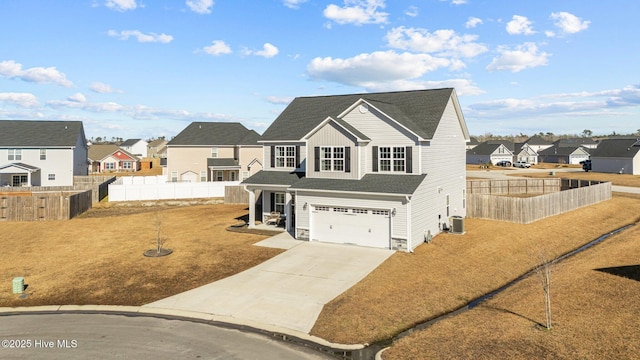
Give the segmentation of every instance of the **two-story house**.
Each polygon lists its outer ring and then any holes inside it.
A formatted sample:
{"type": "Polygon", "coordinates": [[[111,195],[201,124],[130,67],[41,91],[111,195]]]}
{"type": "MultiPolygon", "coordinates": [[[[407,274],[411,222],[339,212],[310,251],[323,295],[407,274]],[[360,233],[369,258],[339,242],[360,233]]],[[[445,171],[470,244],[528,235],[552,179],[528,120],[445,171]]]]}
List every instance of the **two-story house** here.
{"type": "Polygon", "coordinates": [[[140,139],[127,139],[127,140],[119,144],[119,147],[131,154],[139,158],[140,159],[148,157],[148,142],[144,140],[140,139]]]}
{"type": "Polygon", "coordinates": [[[445,89],[308,97],[295,98],[262,135],[264,169],[243,182],[249,194],[249,226],[253,227],[273,211],[283,214],[286,229],[298,239],[303,240],[353,244],[410,251],[450,224],[450,216],[466,216],[465,204],[466,190],[465,148],[470,137],[454,88],[445,89]],[[262,201],[261,213],[256,214],[256,201],[260,193],[262,201]]]}
{"type": "Polygon", "coordinates": [[[37,121],[15,120],[0,120],[0,186],[74,186],[73,176],[87,176],[87,143],[82,122],[78,121],[37,121]]]}
{"type": "Polygon", "coordinates": [[[193,122],[182,131],[166,145],[167,152],[166,171],[170,182],[202,182],[225,181],[241,181],[262,169],[262,146],[257,142],[260,136],[257,132],[248,129],[239,123],[223,122],[193,122]]]}

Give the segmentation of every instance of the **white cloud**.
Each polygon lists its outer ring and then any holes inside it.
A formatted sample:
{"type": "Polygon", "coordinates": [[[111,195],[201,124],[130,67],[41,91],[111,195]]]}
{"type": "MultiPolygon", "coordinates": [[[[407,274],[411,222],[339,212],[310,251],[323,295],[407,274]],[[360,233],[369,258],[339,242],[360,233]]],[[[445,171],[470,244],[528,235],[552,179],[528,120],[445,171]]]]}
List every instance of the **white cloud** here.
{"type": "Polygon", "coordinates": [[[283,3],[286,7],[288,7],[292,9],[298,9],[302,3],[304,3],[308,1],[306,0],[284,0],[283,3]]]}
{"type": "Polygon", "coordinates": [[[478,25],[482,24],[483,22],[483,20],[479,18],[475,17],[469,17],[469,18],[465,24],[465,27],[468,28],[474,28],[478,25]]]}
{"type": "Polygon", "coordinates": [[[550,17],[555,21],[555,26],[559,28],[563,33],[568,34],[573,34],[587,29],[591,21],[584,21],[578,17],[570,13],[566,12],[559,12],[557,13],[552,13],[550,17]]]}
{"type": "Polygon", "coordinates": [[[438,30],[432,33],[425,29],[399,27],[390,30],[386,35],[386,39],[390,47],[398,49],[414,51],[414,52],[435,53],[445,56],[449,56],[467,58],[471,58],[483,53],[488,50],[486,46],[475,42],[479,36],[475,35],[458,35],[455,31],[446,29],[438,30]]]}
{"type": "Polygon", "coordinates": [[[212,0],[186,0],[186,4],[190,9],[192,11],[201,14],[209,14],[211,13],[211,9],[214,5],[214,1],[212,0]]]}
{"type": "Polygon", "coordinates": [[[210,55],[216,56],[226,54],[230,54],[232,51],[230,47],[223,41],[221,40],[213,40],[212,45],[204,47],[203,50],[206,53],[210,55]]]}
{"type": "Polygon", "coordinates": [[[506,26],[506,30],[509,34],[514,35],[520,34],[529,35],[535,34],[532,25],[533,23],[526,17],[518,15],[513,15],[512,20],[508,22],[506,26]]]}
{"type": "Polygon", "coordinates": [[[307,73],[314,79],[330,81],[348,85],[369,87],[373,84],[419,78],[427,73],[452,64],[449,60],[432,56],[427,54],[398,53],[394,51],[378,52],[361,54],[351,58],[344,59],[327,57],[314,59],[307,65],[307,73]]]}
{"type": "Polygon", "coordinates": [[[405,15],[412,17],[414,17],[418,16],[419,12],[418,8],[415,6],[409,6],[407,10],[405,11],[405,15]]]}
{"type": "Polygon", "coordinates": [[[28,93],[20,93],[8,92],[6,93],[0,93],[0,102],[13,104],[16,106],[24,108],[30,108],[37,107],[39,104],[37,99],[35,95],[28,93]]]}
{"type": "Polygon", "coordinates": [[[95,83],[91,84],[90,89],[91,90],[97,93],[103,94],[108,93],[122,93],[122,91],[115,89],[111,86],[107,84],[99,82],[93,82],[95,83]]]}
{"type": "Polygon", "coordinates": [[[248,55],[263,56],[261,57],[270,58],[275,56],[279,53],[279,49],[275,46],[269,43],[265,43],[262,50],[254,50],[244,49],[243,54],[248,55]]]}
{"type": "Polygon", "coordinates": [[[365,24],[383,24],[387,22],[388,13],[378,11],[378,9],[385,9],[385,0],[344,0],[344,6],[341,7],[337,5],[333,4],[328,5],[323,12],[323,15],[330,20],[340,24],[353,24],[359,26],[365,24]]]}
{"type": "Polygon", "coordinates": [[[518,72],[528,68],[532,68],[547,65],[550,54],[539,51],[537,45],[534,43],[529,42],[516,46],[514,49],[504,46],[498,48],[499,56],[494,58],[492,62],[487,66],[487,70],[492,71],[505,71],[518,72]]]}
{"type": "Polygon", "coordinates": [[[137,8],[136,0],[107,0],[105,4],[108,8],[119,11],[124,12],[124,11],[133,10],[137,8]]]}
{"type": "Polygon", "coordinates": [[[40,84],[47,84],[51,83],[67,87],[73,86],[73,83],[67,79],[65,74],[59,71],[54,67],[42,68],[44,67],[37,67],[25,69],[22,68],[22,64],[17,63],[12,60],[0,62],[0,75],[9,78],[17,78],[24,81],[40,84]]]}
{"type": "Polygon", "coordinates": [[[282,97],[272,96],[268,96],[264,99],[270,103],[278,105],[285,105],[290,103],[294,98],[292,97],[282,97]]]}
{"type": "Polygon", "coordinates": [[[77,94],[72,95],[67,98],[68,101],[80,103],[84,103],[86,102],[86,98],[83,94],[79,93],[75,93],[77,94]]]}
{"type": "Polygon", "coordinates": [[[427,89],[448,88],[455,88],[457,95],[461,96],[470,95],[478,95],[486,92],[479,88],[469,80],[465,79],[448,79],[450,80],[435,81],[413,80],[399,80],[382,83],[371,83],[364,86],[368,91],[374,92],[397,91],[403,91],[427,89]]]}
{"type": "Polygon", "coordinates": [[[112,37],[118,38],[121,40],[127,40],[131,37],[136,38],[138,42],[142,42],[144,43],[149,42],[170,43],[173,39],[172,35],[151,33],[145,34],[138,30],[125,30],[121,31],[109,30],[108,35],[112,37]]]}

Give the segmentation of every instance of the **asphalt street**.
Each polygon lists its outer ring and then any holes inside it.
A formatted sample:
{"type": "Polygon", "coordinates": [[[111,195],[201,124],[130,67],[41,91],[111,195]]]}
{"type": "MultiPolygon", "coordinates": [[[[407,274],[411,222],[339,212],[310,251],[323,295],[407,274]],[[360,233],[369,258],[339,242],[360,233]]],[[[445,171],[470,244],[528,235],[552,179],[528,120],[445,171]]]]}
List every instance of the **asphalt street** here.
{"type": "Polygon", "coordinates": [[[263,335],[222,328],[211,325],[183,320],[173,320],[151,317],[92,314],[23,314],[19,315],[0,316],[0,359],[155,359],[297,359],[307,359],[311,360],[332,359],[332,357],[297,345],[275,340],[263,335]]]}

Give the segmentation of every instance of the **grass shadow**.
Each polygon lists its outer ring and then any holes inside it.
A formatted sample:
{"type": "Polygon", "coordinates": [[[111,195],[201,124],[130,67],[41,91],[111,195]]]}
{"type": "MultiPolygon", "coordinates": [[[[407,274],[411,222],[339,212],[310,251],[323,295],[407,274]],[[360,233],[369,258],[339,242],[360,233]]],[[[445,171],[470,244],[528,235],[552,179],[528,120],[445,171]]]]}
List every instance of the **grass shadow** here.
{"type": "Polygon", "coordinates": [[[640,265],[631,265],[629,266],[624,266],[614,267],[595,269],[594,270],[626,278],[637,281],[640,281],[640,265]]]}
{"type": "Polygon", "coordinates": [[[503,313],[509,314],[526,320],[530,322],[539,327],[547,328],[545,326],[545,325],[540,322],[537,321],[523,315],[510,310],[486,304],[482,304],[481,307],[487,309],[497,311],[503,313]]]}

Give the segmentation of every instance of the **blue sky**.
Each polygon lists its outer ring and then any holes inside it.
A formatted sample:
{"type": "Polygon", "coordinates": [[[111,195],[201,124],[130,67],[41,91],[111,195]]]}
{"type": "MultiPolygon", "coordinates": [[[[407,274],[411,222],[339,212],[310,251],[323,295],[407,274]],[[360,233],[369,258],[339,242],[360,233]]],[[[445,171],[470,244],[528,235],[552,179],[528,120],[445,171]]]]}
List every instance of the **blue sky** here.
{"type": "Polygon", "coordinates": [[[238,121],[261,134],[294,97],[449,87],[455,87],[471,134],[534,134],[540,132],[579,134],[587,128],[595,134],[632,133],[640,129],[640,41],[636,40],[640,30],[640,0],[595,1],[485,0],[257,0],[89,0],[85,1],[7,0],[0,2],[0,119],[83,120],[87,137],[145,138],[175,135],[193,121],[238,121]]]}

